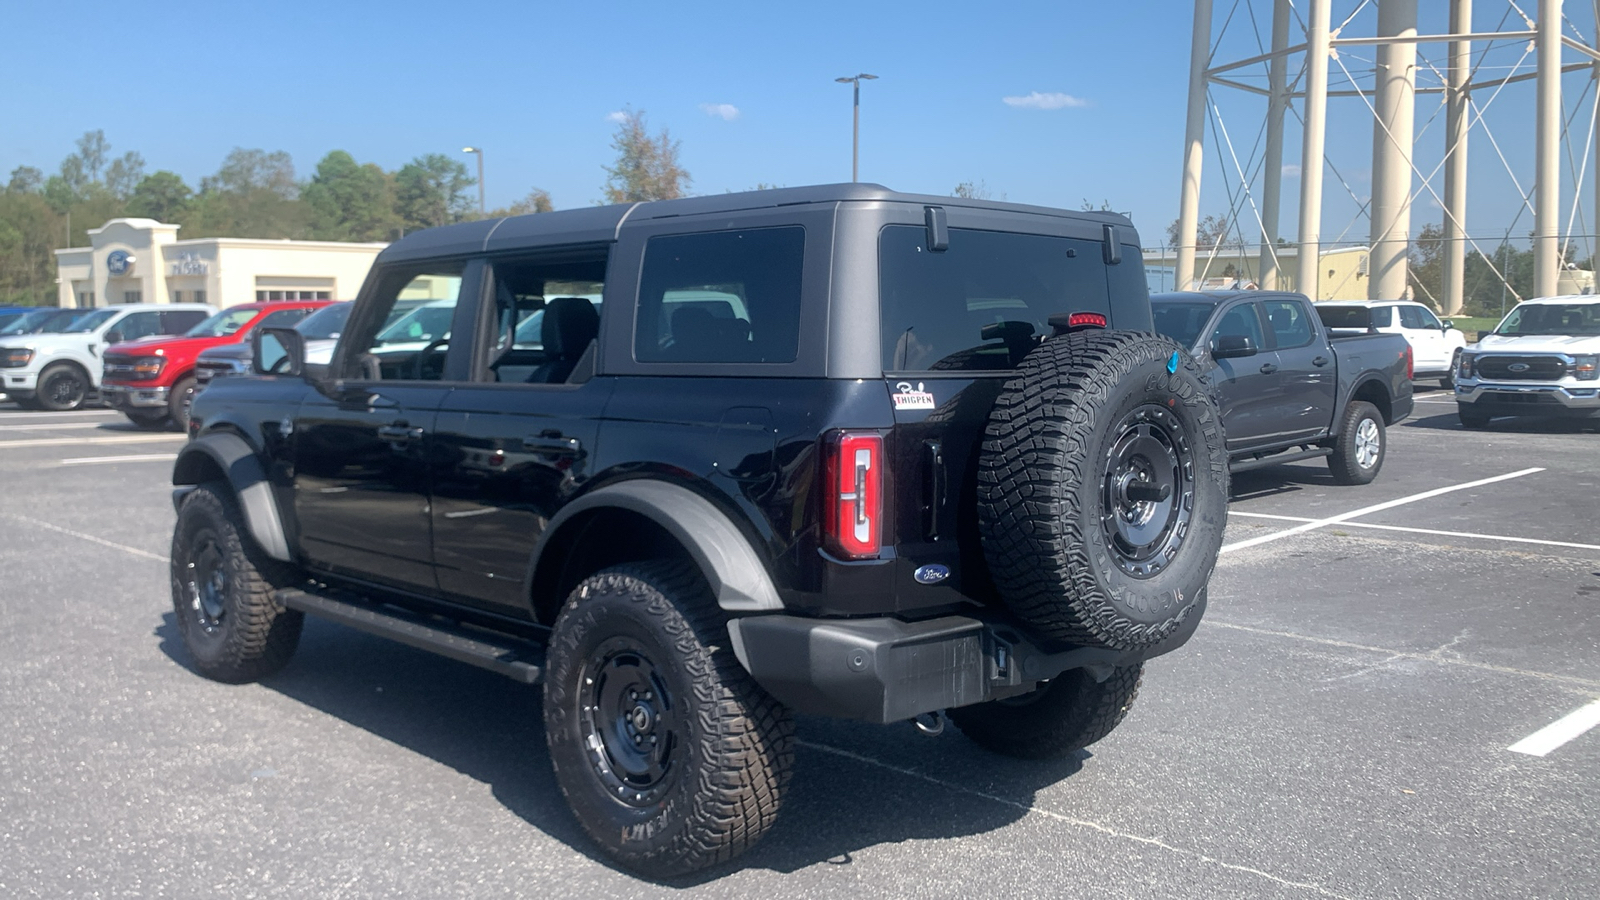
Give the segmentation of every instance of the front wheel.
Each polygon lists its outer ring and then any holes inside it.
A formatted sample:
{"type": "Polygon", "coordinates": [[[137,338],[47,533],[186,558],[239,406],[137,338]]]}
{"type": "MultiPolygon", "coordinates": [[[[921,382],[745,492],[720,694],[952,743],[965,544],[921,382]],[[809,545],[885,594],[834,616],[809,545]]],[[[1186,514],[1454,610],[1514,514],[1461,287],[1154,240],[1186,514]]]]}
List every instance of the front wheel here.
{"type": "Polygon", "coordinates": [[[46,369],[39,378],[36,400],[41,409],[53,411],[70,411],[82,407],[90,389],[89,379],[81,370],[70,364],[59,364],[46,369]]]}
{"type": "Polygon", "coordinates": [[[793,725],[787,711],[750,679],[729,648],[725,620],[699,573],[685,562],[653,562],[608,568],[582,581],[573,592],[553,625],[543,706],[548,745],[558,784],[582,827],[616,862],[648,876],[663,877],[691,872],[733,858],[755,844],[774,823],[792,768],[793,725]]]}
{"type": "Polygon", "coordinates": [[[1462,426],[1467,429],[1483,429],[1488,427],[1492,417],[1487,414],[1480,412],[1465,404],[1458,403],[1458,417],[1462,426]]]}
{"type": "Polygon", "coordinates": [[[171,389],[168,400],[167,416],[180,431],[187,431],[190,415],[190,411],[196,391],[196,379],[192,376],[186,376],[178,381],[171,389]]]}
{"type": "Polygon", "coordinates": [[[1098,682],[1084,669],[1069,670],[1029,694],[948,710],[949,718],[968,738],[994,753],[1026,759],[1041,759],[1064,756],[1088,746],[1107,736],[1126,716],[1137,695],[1142,676],[1142,663],[1114,669],[1106,681],[1098,682]]]}
{"type": "Polygon", "coordinates": [[[1373,404],[1363,401],[1353,401],[1347,408],[1333,452],[1328,461],[1328,465],[1335,482],[1344,485],[1357,485],[1371,483],[1380,470],[1386,452],[1386,432],[1382,416],[1373,404]]]}

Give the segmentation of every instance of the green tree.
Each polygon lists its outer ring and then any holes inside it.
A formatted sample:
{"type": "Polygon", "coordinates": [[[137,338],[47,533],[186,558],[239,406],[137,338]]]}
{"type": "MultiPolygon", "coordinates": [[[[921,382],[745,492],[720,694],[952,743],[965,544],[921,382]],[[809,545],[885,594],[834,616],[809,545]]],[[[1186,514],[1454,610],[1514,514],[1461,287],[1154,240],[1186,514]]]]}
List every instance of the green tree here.
{"type": "Polygon", "coordinates": [[[992,199],[992,194],[985,182],[980,180],[976,182],[972,181],[966,181],[957,185],[952,192],[952,196],[959,198],[979,200],[987,200],[992,199]]]}
{"type": "Polygon", "coordinates": [[[192,207],[193,192],[176,173],[162,170],[142,178],[133,190],[126,207],[129,215],[146,217],[169,223],[182,223],[192,207]]]}
{"type": "Polygon", "coordinates": [[[644,111],[633,112],[630,108],[621,114],[612,145],[618,154],[615,166],[605,167],[608,177],[604,190],[605,201],[612,204],[678,198],[684,196],[691,182],[690,174],[681,166],[678,158],[680,143],[672,138],[665,127],[654,138],[648,133],[644,111]]]}
{"type": "Polygon", "coordinates": [[[8,190],[0,193],[0,305],[55,305],[56,298],[54,250],[63,246],[65,227],[63,218],[39,192],[8,190]]]}
{"type": "Polygon", "coordinates": [[[299,190],[290,156],[284,151],[267,152],[259,149],[234,148],[215,174],[202,179],[201,189],[186,225],[190,237],[217,236],[268,238],[302,238],[310,229],[305,205],[299,202],[299,190]]]}
{"type": "Polygon", "coordinates": [[[429,154],[414,159],[395,174],[396,210],[406,231],[434,227],[464,220],[470,212],[472,203],[465,192],[477,182],[468,176],[466,168],[461,162],[443,154],[429,154]]]}
{"type": "Polygon", "coordinates": [[[114,196],[125,201],[131,196],[136,187],[144,178],[144,161],[142,155],[132,150],[111,162],[107,168],[104,183],[106,189],[114,196]]]}
{"type": "MultiPolygon", "coordinates": [[[[1209,215],[1197,221],[1196,248],[1204,250],[1209,250],[1227,243],[1228,233],[1233,224],[1227,218],[1209,215]]],[[[1179,246],[1179,220],[1174,219],[1167,228],[1168,245],[1174,247],[1179,246]]]]}
{"type": "Polygon", "coordinates": [[[86,132],[76,143],[79,152],[67,158],[75,162],[75,168],[82,173],[86,181],[92,182],[99,181],[101,172],[105,166],[111,149],[102,129],[86,132]]]}
{"type": "Polygon", "coordinates": [[[42,171],[35,167],[23,165],[16,168],[12,171],[6,190],[13,193],[36,193],[42,188],[44,181],[44,176],[42,171]]]}
{"type": "Polygon", "coordinates": [[[505,207],[489,211],[486,218],[501,218],[513,216],[553,212],[553,203],[548,192],[539,188],[533,188],[525,197],[505,207]]]}
{"type": "Polygon", "coordinates": [[[358,164],[348,152],[337,150],[329,153],[318,163],[316,172],[301,192],[301,199],[308,207],[311,237],[321,240],[366,241],[391,239],[400,222],[397,214],[393,179],[376,164],[358,164]]]}

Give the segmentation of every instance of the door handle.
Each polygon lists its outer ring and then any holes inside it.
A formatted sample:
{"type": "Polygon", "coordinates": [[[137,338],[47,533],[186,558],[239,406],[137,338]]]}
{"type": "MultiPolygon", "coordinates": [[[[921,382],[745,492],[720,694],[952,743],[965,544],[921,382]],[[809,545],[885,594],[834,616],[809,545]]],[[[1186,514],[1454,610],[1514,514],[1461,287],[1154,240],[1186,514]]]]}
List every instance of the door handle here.
{"type": "Polygon", "coordinates": [[[1320,367],[1326,366],[1330,361],[1327,357],[1321,356],[1317,356],[1312,361],[1313,365],[1320,367]]]}
{"type": "Polygon", "coordinates": [[[1278,365],[1271,363],[1266,363],[1261,366],[1259,371],[1263,374],[1274,374],[1278,369],[1278,365]]]}
{"type": "Polygon", "coordinates": [[[520,441],[522,448],[526,451],[540,454],[558,456],[576,456],[580,453],[581,443],[577,438],[564,437],[558,432],[542,434],[536,437],[524,438],[520,441]]]}
{"type": "Polygon", "coordinates": [[[411,427],[405,422],[401,421],[378,427],[377,434],[380,440],[391,442],[404,442],[422,438],[426,431],[421,427],[411,427]]]}

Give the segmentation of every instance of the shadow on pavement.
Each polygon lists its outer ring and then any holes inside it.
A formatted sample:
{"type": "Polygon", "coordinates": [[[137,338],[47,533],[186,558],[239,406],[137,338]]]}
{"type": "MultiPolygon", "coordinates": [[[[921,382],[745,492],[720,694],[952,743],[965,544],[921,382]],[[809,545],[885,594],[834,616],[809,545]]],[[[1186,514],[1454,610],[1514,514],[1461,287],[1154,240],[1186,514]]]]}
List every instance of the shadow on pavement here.
{"type": "MultiPolygon", "coordinates": [[[[736,861],[662,886],[684,889],[748,867],[789,873],[819,863],[850,865],[856,852],[881,844],[972,835],[999,829],[1024,817],[1036,791],[1074,775],[1090,755],[1086,751],[1052,763],[1021,762],[988,754],[955,733],[930,741],[907,726],[874,726],[805,717],[799,721],[794,780],[776,827],[757,847],[736,861]],[[984,772],[984,793],[1000,802],[920,779],[909,779],[847,754],[882,760],[898,768],[984,772]]],[[[542,725],[539,691],[490,673],[308,616],[299,651],[285,669],[261,685],[438,762],[490,786],[497,800],[532,826],[603,866],[618,868],[599,855],[569,811],[551,770],[542,725]]],[[[173,615],[168,612],[154,633],[165,655],[193,672],[173,615]]]]}
{"type": "MultiPolygon", "coordinates": [[[[1472,433],[1495,434],[1580,434],[1600,432],[1600,418],[1577,419],[1554,417],[1520,416],[1493,419],[1487,427],[1482,429],[1472,429],[1472,433]]],[[[1466,431],[1453,408],[1443,407],[1449,411],[1440,414],[1422,416],[1414,415],[1403,423],[1401,427],[1456,431],[1466,431]]]]}

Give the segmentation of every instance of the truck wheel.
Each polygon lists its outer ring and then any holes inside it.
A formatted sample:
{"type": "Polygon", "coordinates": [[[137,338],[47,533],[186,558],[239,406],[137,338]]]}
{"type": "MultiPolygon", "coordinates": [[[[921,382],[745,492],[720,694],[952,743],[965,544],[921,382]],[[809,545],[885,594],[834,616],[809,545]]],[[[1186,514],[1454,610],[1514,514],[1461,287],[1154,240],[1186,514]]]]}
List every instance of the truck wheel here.
{"type": "Polygon", "coordinates": [[[162,410],[134,409],[126,409],[123,414],[136,426],[143,429],[153,429],[160,428],[166,425],[168,417],[166,412],[162,410]]]}
{"type": "Polygon", "coordinates": [[[200,486],[186,497],[178,515],[170,555],[172,597],[179,631],[199,673],[209,678],[231,684],[256,681],[282,669],[297,648],[304,614],[281,607],[273,599],[273,591],[293,579],[288,568],[267,558],[241,532],[242,516],[226,485],[215,483],[200,486]]]}
{"type": "Polygon", "coordinates": [[[1229,475],[1219,414],[1196,363],[1173,342],[1153,334],[1084,330],[1047,341],[1030,353],[1002,391],[989,421],[979,459],[977,508],[982,546],[994,582],[1006,606],[1043,638],[1066,643],[1130,649],[1155,645],[1173,634],[1194,610],[1215,565],[1226,518],[1229,475]]]}
{"type": "Polygon", "coordinates": [[[191,374],[177,381],[169,393],[167,416],[175,425],[179,431],[187,431],[191,408],[196,391],[196,380],[191,374]]]}
{"type": "Polygon", "coordinates": [[[42,409],[53,411],[68,411],[80,408],[86,399],[90,386],[88,378],[79,368],[69,364],[59,363],[45,369],[39,378],[36,401],[42,409]]]}
{"type": "Polygon", "coordinates": [[[556,621],[549,646],[543,708],[548,744],[558,783],[582,828],[617,862],[647,876],[664,877],[693,871],[733,858],[755,844],[772,825],[781,804],[792,767],[793,724],[787,711],[753,682],[729,649],[724,618],[696,569],[683,562],[653,562],[608,568],[584,580],[571,594],[556,621]]]}
{"type": "Polygon", "coordinates": [[[1069,670],[1026,695],[948,710],[949,719],[971,740],[994,753],[1026,759],[1042,759],[1063,756],[1093,744],[1108,735],[1125,718],[1139,691],[1143,663],[1114,669],[1105,682],[1096,682],[1085,669],[1069,670]]]}
{"type": "Polygon", "coordinates": [[[1363,401],[1353,401],[1347,406],[1333,453],[1328,459],[1328,465],[1335,482],[1342,485],[1357,485],[1371,483],[1380,470],[1386,452],[1386,431],[1381,414],[1373,404],[1363,401]]]}
{"type": "Polygon", "coordinates": [[[1483,429],[1488,427],[1492,418],[1490,415],[1477,411],[1467,405],[1458,403],[1458,417],[1462,426],[1467,429],[1483,429]]]}

